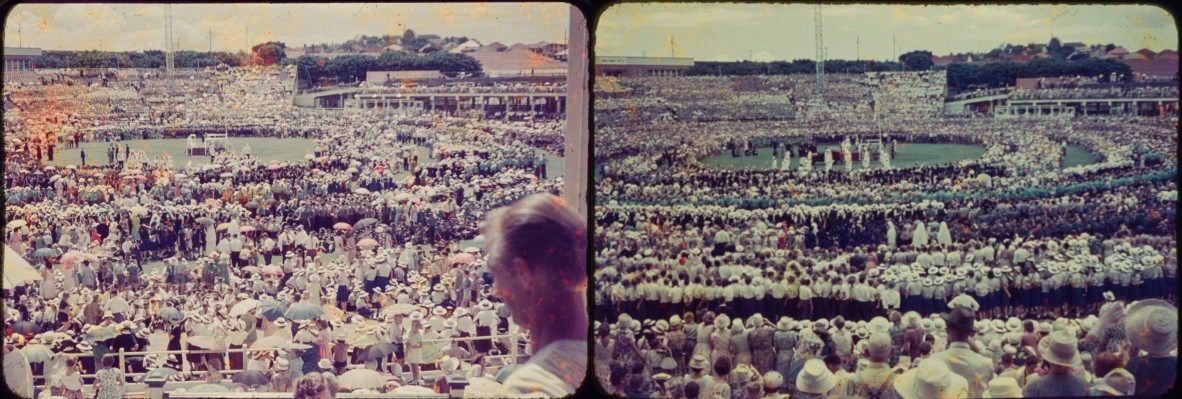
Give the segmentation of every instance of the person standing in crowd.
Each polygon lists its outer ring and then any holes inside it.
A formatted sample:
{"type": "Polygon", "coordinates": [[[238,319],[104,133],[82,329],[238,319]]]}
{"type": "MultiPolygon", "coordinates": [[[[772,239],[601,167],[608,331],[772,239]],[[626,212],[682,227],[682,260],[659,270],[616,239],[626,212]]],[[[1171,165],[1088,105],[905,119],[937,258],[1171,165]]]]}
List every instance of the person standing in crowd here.
{"type": "Polygon", "coordinates": [[[1031,378],[1023,390],[1023,397],[1067,397],[1086,396],[1088,384],[1086,380],[1075,373],[1075,368],[1083,364],[1078,349],[1078,342],[1076,338],[1066,331],[1056,331],[1039,341],[1039,352],[1043,360],[1050,365],[1046,375],[1031,378]]]}
{"type": "Polygon", "coordinates": [[[585,252],[588,244],[585,222],[559,198],[548,194],[536,194],[524,198],[509,207],[492,211],[482,232],[490,243],[489,270],[493,276],[493,293],[504,299],[515,323],[530,332],[531,345],[536,349],[529,362],[513,372],[503,384],[507,394],[557,396],[570,395],[581,384],[586,373],[588,319],[585,305],[586,275],[584,267],[585,252]]]}
{"type": "Polygon", "coordinates": [[[974,312],[966,307],[957,306],[940,316],[946,323],[946,332],[948,339],[948,350],[932,354],[930,361],[936,361],[943,362],[954,373],[968,382],[968,392],[970,397],[980,397],[983,393],[987,384],[994,377],[992,360],[978,353],[971,338],[979,331],[975,326],[976,316],[974,312]]]}
{"type": "Polygon", "coordinates": [[[1128,308],[1124,317],[1124,330],[1133,333],[1128,336],[1131,346],[1130,352],[1132,355],[1128,360],[1126,368],[1136,383],[1135,395],[1164,395],[1176,385],[1177,355],[1171,354],[1178,346],[1177,326],[1178,314],[1175,305],[1159,299],[1148,299],[1137,302],[1128,308]]]}

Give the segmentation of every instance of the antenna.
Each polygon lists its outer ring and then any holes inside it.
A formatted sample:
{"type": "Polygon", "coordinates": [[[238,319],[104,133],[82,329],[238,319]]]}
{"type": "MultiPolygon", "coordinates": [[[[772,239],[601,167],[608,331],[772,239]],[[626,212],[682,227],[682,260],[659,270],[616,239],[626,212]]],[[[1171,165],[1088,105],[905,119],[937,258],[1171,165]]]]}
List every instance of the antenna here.
{"type": "Polygon", "coordinates": [[[166,71],[168,86],[168,97],[169,107],[170,109],[173,97],[174,81],[175,56],[176,44],[174,40],[172,9],[172,4],[166,5],[165,22],[165,41],[166,71]]]}
{"type": "Polygon", "coordinates": [[[857,60],[861,60],[860,55],[860,36],[856,36],[856,58],[857,60]]]}
{"type": "Polygon", "coordinates": [[[815,5],[815,27],[816,49],[816,67],[817,89],[818,95],[823,95],[825,88],[825,75],[824,68],[825,50],[823,42],[823,34],[821,10],[821,4],[815,5]]]}

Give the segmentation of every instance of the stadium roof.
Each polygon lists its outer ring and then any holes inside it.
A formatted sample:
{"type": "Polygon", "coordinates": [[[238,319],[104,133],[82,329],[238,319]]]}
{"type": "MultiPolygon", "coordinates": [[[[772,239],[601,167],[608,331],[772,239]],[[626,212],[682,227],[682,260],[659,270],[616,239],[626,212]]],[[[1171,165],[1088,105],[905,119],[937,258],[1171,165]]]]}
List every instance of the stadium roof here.
{"type": "Polygon", "coordinates": [[[634,65],[657,66],[679,66],[692,67],[694,64],[694,58],[649,57],[610,56],[597,56],[595,61],[597,65],[634,65]]]}
{"type": "Polygon", "coordinates": [[[42,50],[39,48],[10,47],[9,47],[3,47],[3,54],[6,56],[27,56],[36,57],[42,55],[42,50]]]}
{"type": "Polygon", "coordinates": [[[562,71],[564,74],[568,67],[567,63],[535,53],[527,50],[514,50],[499,52],[477,51],[468,54],[480,62],[485,73],[491,76],[496,76],[506,72],[525,74],[532,72],[539,73],[546,71],[562,71]]]}

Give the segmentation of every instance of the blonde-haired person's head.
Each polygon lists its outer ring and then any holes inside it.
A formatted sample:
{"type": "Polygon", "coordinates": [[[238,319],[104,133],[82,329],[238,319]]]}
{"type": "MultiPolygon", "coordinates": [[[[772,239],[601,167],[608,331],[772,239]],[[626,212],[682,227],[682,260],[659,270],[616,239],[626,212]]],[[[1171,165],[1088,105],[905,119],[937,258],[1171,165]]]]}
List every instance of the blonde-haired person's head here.
{"type": "Polygon", "coordinates": [[[561,314],[575,309],[585,317],[586,253],[589,238],[584,218],[561,199],[551,194],[535,194],[526,197],[509,206],[492,211],[481,229],[489,244],[488,268],[493,277],[493,293],[506,303],[516,323],[528,329],[539,327],[534,320],[543,319],[546,324],[554,323],[556,317],[570,317],[561,314]]]}
{"type": "Polygon", "coordinates": [[[325,378],[319,373],[308,373],[294,382],[293,387],[293,399],[330,399],[335,398],[336,390],[335,385],[325,378]]]}
{"type": "Polygon", "coordinates": [[[493,275],[493,292],[505,302],[518,325],[528,328],[537,327],[533,321],[557,310],[556,302],[583,299],[587,280],[586,263],[587,233],[585,220],[559,197],[548,194],[533,194],[505,207],[491,211],[480,231],[488,240],[488,269],[493,275]]]}
{"type": "Polygon", "coordinates": [[[552,280],[561,283],[567,288],[576,288],[586,283],[586,252],[589,239],[585,219],[581,216],[562,199],[550,194],[540,193],[524,197],[514,204],[491,211],[482,231],[489,243],[489,263],[506,263],[520,257],[530,267],[537,268],[552,280]]]}

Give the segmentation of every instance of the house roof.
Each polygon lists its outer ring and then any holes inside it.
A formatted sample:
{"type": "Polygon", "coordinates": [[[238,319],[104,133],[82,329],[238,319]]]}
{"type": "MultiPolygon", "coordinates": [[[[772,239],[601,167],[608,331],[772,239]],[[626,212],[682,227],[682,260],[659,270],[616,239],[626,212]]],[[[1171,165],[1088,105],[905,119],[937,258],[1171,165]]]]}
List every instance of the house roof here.
{"type": "Polygon", "coordinates": [[[1179,70],[1179,62],[1177,58],[1137,59],[1127,59],[1122,61],[1135,73],[1151,76],[1162,77],[1172,77],[1177,75],[1179,70]]]}
{"type": "Polygon", "coordinates": [[[1142,48],[1142,49],[1136,51],[1133,53],[1141,54],[1147,57],[1148,58],[1153,58],[1156,54],[1155,52],[1146,48],[1142,48]]]}
{"type": "Polygon", "coordinates": [[[500,71],[523,71],[527,73],[531,71],[539,72],[545,70],[567,70],[567,63],[540,55],[531,51],[525,50],[523,51],[515,51],[495,52],[483,51],[470,53],[471,56],[481,63],[482,67],[486,73],[494,74],[500,71]]]}

